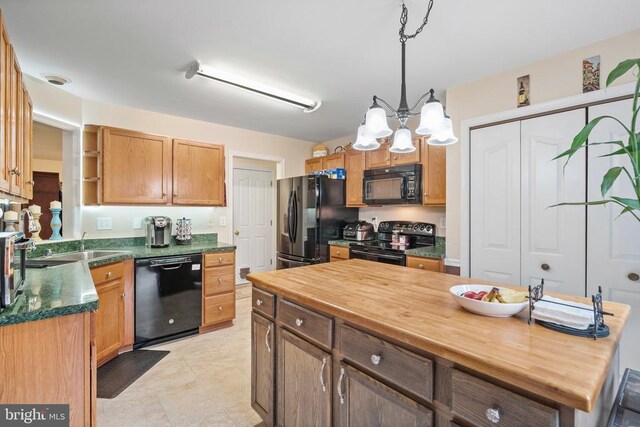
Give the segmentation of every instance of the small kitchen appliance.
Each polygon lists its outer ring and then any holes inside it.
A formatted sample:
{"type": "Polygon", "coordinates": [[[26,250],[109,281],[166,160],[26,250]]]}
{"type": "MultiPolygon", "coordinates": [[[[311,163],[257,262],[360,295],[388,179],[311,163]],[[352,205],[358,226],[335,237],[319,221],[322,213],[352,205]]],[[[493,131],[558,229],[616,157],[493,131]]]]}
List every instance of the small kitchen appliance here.
{"type": "Polygon", "coordinates": [[[363,241],[367,241],[375,239],[375,233],[374,228],[372,224],[365,221],[357,221],[355,222],[349,223],[344,227],[343,232],[343,238],[346,240],[363,241]]]}
{"type": "Polygon", "coordinates": [[[4,308],[12,304],[20,291],[26,275],[26,253],[35,249],[35,244],[31,239],[25,238],[23,232],[2,232],[0,235],[0,267],[2,274],[0,285],[0,307],[4,308]]]}
{"type": "Polygon", "coordinates": [[[356,258],[397,265],[406,266],[406,257],[405,250],[421,247],[434,246],[436,237],[436,228],[434,224],[418,222],[402,221],[384,221],[379,224],[378,231],[378,241],[350,243],[350,258],[356,258]]]}
{"type": "Polygon", "coordinates": [[[171,229],[172,223],[170,218],[165,216],[149,216],[144,219],[146,234],[146,246],[148,247],[157,248],[168,247],[171,239],[171,229]]]}
{"type": "Polygon", "coordinates": [[[192,220],[183,217],[182,219],[176,219],[176,243],[179,245],[185,245],[191,243],[191,236],[192,220]]]}

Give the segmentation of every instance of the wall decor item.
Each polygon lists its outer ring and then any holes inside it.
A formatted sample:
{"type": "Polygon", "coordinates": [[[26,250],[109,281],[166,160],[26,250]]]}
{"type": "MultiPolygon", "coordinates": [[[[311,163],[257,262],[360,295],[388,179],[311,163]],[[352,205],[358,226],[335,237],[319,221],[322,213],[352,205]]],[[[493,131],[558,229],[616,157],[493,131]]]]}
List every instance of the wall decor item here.
{"type": "Polygon", "coordinates": [[[399,107],[393,108],[389,103],[377,96],[373,96],[373,103],[366,113],[364,121],[357,130],[357,141],[352,145],[354,149],[364,151],[374,150],[380,146],[376,139],[394,135],[389,151],[395,153],[411,153],[417,149],[412,142],[412,134],[406,124],[411,116],[420,116],[420,122],[414,133],[420,135],[431,135],[427,142],[430,145],[447,145],[454,144],[459,141],[454,134],[451,118],[447,115],[443,106],[435,96],[435,91],[432,89],[422,95],[413,107],[408,107],[405,72],[406,68],[406,42],[417,37],[427,25],[434,2],[433,0],[429,0],[426,13],[422,20],[421,25],[411,34],[405,34],[406,25],[408,20],[408,10],[403,1],[401,8],[399,38],[401,46],[401,82],[399,107]],[[399,121],[399,128],[394,132],[389,126],[387,120],[387,111],[392,114],[388,117],[393,117],[399,121]],[[420,107],[420,113],[416,110],[420,107]]]}
{"type": "Polygon", "coordinates": [[[312,158],[321,157],[328,155],[328,147],[322,144],[318,144],[313,147],[312,148],[312,158]]]}
{"type": "Polygon", "coordinates": [[[518,94],[517,103],[517,107],[521,107],[530,105],[530,76],[528,75],[517,78],[517,86],[518,94]]]}
{"type": "Polygon", "coordinates": [[[587,58],[583,60],[582,74],[583,86],[583,93],[599,90],[600,88],[600,55],[587,58]]]}

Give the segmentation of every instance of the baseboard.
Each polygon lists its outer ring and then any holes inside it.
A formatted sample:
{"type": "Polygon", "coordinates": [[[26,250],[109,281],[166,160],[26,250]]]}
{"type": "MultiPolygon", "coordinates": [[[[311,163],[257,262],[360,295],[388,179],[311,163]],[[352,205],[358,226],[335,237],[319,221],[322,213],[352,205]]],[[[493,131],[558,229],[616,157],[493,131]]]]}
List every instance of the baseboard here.
{"type": "Polygon", "coordinates": [[[444,262],[446,266],[455,267],[460,267],[461,265],[461,263],[459,259],[445,258],[444,262]]]}
{"type": "Polygon", "coordinates": [[[233,326],[234,322],[234,320],[230,320],[228,321],[227,321],[212,325],[204,326],[199,327],[199,333],[201,334],[206,333],[225,328],[232,326],[233,326]]]}

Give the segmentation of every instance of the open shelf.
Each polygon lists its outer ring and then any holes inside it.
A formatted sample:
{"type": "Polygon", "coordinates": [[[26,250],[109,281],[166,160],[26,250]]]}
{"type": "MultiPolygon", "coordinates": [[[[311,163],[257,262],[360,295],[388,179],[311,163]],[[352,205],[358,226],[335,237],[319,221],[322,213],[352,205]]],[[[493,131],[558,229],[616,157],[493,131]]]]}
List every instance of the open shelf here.
{"type": "Polygon", "coordinates": [[[82,143],[83,153],[82,157],[83,173],[82,183],[83,201],[83,205],[99,205],[101,202],[101,195],[102,191],[101,178],[102,167],[101,158],[101,145],[100,130],[99,126],[93,125],[86,125],[83,130],[83,139],[82,143]]]}

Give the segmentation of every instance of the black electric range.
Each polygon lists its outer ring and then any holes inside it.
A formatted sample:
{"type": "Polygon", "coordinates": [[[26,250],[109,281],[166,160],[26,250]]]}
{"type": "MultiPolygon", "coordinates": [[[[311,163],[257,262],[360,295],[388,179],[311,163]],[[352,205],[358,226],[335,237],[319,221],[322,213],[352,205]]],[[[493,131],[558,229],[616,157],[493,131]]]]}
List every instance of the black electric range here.
{"type": "Polygon", "coordinates": [[[380,223],[378,230],[378,240],[369,242],[359,242],[350,244],[350,258],[356,258],[397,265],[406,266],[406,250],[415,248],[435,245],[436,228],[434,224],[418,222],[402,221],[385,221],[380,223]],[[399,241],[404,243],[393,243],[399,241]]]}

